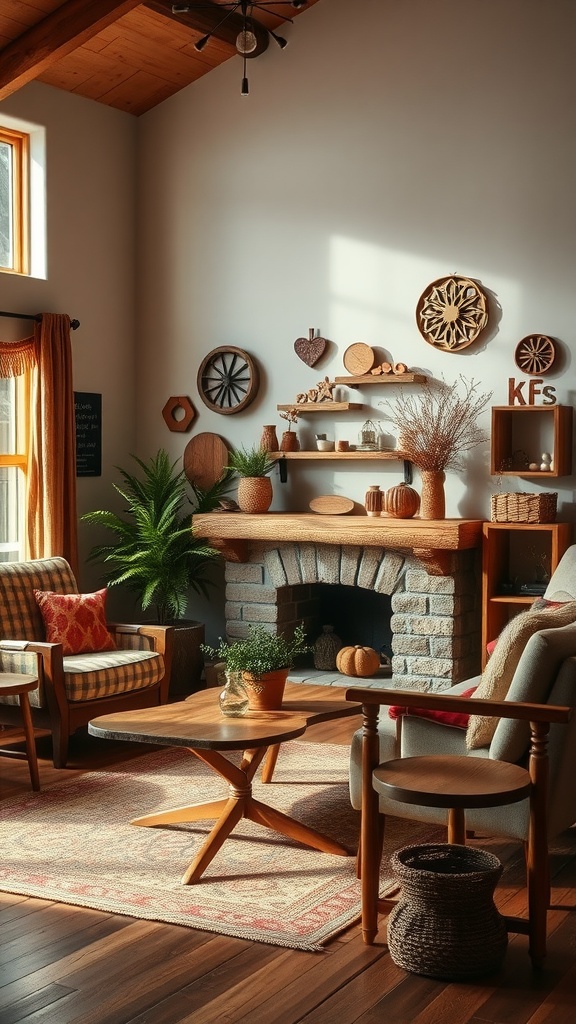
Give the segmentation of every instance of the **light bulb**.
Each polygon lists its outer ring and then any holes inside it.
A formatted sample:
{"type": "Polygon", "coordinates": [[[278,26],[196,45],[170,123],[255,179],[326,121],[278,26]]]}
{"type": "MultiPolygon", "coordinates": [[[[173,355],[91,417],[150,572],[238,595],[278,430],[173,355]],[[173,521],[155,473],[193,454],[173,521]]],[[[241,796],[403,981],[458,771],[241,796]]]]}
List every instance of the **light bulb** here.
{"type": "Polygon", "coordinates": [[[257,46],[257,39],[255,34],[250,30],[244,29],[238,35],[236,41],[236,48],[238,53],[243,54],[253,53],[257,46]]]}

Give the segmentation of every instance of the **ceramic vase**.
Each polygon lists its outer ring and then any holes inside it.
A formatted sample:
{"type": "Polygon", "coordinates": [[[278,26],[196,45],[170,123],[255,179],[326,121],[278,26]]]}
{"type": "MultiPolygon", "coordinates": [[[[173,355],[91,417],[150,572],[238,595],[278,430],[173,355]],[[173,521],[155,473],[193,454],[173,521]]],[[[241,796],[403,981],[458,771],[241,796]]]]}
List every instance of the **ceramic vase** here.
{"type": "Polygon", "coordinates": [[[282,706],[284,691],[289,669],[285,668],[256,677],[247,671],[242,673],[243,681],[247,691],[249,700],[249,709],[255,711],[264,711],[279,710],[282,706]]]}
{"type": "Polygon", "coordinates": [[[275,426],[273,425],[264,425],[262,431],[260,442],[260,448],[267,452],[276,452],[280,449],[275,426]]]}
{"type": "Polygon", "coordinates": [[[420,469],[422,485],[420,508],[420,519],[440,520],[445,518],[445,496],[444,487],[445,475],[444,471],[438,470],[428,470],[420,469]]]}
{"type": "Polygon", "coordinates": [[[279,450],[286,452],[293,451],[300,451],[300,445],[298,437],[295,431],[285,431],[282,435],[282,437],[279,450]]]}
{"type": "Polygon", "coordinates": [[[384,496],[378,485],[370,485],[366,493],[364,502],[368,517],[369,516],[380,516],[382,509],[384,496]]]}
{"type": "Polygon", "coordinates": [[[335,633],[332,625],[324,625],[322,634],[317,639],[314,645],[313,652],[313,661],[315,669],[326,671],[331,671],[336,669],[336,657],[339,650],[343,647],[340,637],[335,633]]]}

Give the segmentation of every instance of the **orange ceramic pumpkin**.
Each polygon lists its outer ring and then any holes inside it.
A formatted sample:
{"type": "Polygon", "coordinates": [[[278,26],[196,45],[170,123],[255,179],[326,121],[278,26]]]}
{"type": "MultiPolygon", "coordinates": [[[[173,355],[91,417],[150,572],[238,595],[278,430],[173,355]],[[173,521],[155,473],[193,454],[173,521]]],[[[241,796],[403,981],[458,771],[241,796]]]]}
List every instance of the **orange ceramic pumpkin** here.
{"type": "Polygon", "coordinates": [[[344,674],[353,677],[368,677],[374,675],[378,670],[380,666],[380,656],[373,648],[356,645],[342,648],[338,653],[336,657],[336,666],[339,671],[344,674]]]}
{"type": "Polygon", "coordinates": [[[384,501],[384,510],[393,517],[398,518],[411,518],[417,513],[420,506],[420,497],[414,489],[405,483],[400,483],[386,491],[384,501]]]}

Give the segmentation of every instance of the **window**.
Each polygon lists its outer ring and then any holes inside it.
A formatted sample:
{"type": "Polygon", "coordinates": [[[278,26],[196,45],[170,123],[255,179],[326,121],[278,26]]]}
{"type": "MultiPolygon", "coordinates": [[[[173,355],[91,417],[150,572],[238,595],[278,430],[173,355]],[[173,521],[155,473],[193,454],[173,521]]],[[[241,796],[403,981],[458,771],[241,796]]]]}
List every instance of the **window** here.
{"type": "Polygon", "coordinates": [[[29,388],[30,382],[28,374],[20,377],[0,378],[0,561],[17,561],[25,558],[26,486],[28,467],[29,433],[28,427],[30,403],[29,388]]]}
{"type": "Polygon", "coordinates": [[[30,274],[28,213],[30,205],[29,186],[29,136],[25,133],[0,126],[0,269],[22,274],[30,274]]]}

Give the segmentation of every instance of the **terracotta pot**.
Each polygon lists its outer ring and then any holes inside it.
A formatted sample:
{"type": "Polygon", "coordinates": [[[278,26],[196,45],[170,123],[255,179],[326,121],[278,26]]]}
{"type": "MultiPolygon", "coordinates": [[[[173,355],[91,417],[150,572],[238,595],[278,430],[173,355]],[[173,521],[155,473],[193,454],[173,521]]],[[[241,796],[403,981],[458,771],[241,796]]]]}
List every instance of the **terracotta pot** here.
{"type": "Polygon", "coordinates": [[[424,470],[420,470],[422,481],[422,488],[420,508],[420,517],[423,519],[440,520],[445,518],[445,496],[444,489],[445,473],[440,470],[424,470]]]}
{"type": "Polygon", "coordinates": [[[243,679],[249,698],[249,709],[256,711],[266,711],[281,709],[286,681],[290,670],[285,668],[256,677],[247,672],[243,672],[243,679]]]}
{"type": "Polygon", "coordinates": [[[243,512],[255,514],[267,512],[271,504],[273,495],[271,480],[267,477],[244,477],[240,479],[237,496],[240,509],[243,512]]]}

